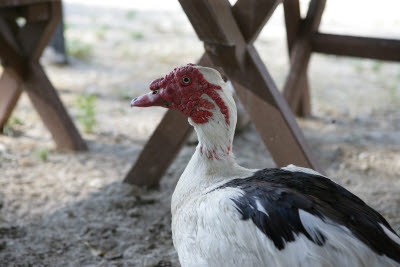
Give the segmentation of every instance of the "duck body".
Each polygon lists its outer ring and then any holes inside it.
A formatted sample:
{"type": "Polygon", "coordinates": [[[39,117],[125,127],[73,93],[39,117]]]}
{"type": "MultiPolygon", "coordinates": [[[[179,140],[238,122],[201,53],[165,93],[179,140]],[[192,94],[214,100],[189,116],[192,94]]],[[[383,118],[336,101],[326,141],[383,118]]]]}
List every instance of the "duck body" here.
{"type": "Polygon", "coordinates": [[[196,184],[196,181],[203,181],[209,179],[198,179],[189,168],[196,166],[196,152],[178,183],[172,199],[172,229],[174,244],[182,266],[338,266],[400,266],[400,239],[383,217],[350,192],[323,176],[307,169],[292,166],[280,169],[247,170],[234,165],[229,168],[230,172],[238,172],[234,179],[228,171],[225,176],[217,177],[213,176],[209,177],[213,183],[196,184]]]}
{"type": "Polygon", "coordinates": [[[312,170],[291,165],[280,169],[276,168],[259,170],[247,169],[238,165],[232,152],[232,147],[236,122],[236,107],[231,91],[216,70],[189,64],[173,71],[167,75],[152,82],[150,86],[151,92],[133,100],[131,105],[140,107],[157,106],[177,109],[189,118],[189,122],[195,129],[199,142],[195,152],[179,180],[174,191],[171,202],[173,242],[178,254],[181,265],[185,267],[206,266],[214,267],[227,266],[280,266],[284,267],[307,266],[338,266],[342,267],[367,266],[400,266],[400,238],[383,217],[356,196],[326,177],[312,170]]]}

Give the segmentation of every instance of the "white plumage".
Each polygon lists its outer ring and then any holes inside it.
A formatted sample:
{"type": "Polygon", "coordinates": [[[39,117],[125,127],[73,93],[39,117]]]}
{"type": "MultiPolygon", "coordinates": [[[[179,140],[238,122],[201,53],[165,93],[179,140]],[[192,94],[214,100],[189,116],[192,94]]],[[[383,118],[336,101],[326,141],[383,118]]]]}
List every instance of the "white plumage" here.
{"type": "MultiPolygon", "coordinates": [[[[213,98],[206,94],[199,96],[212,104],[211,116],[207,117],[207,122],[195,123],[189,115],[189,123],[193,125],[198,135],[199,143],[195,152],[179,180],[173,195],[171,204],[173,241],[182,266],[352,266],[400,266],[400,239],[381,216],[352,194],[313,170],[297,167],[293,165],[280,169],[259,171],[243,168],[237,164],[231,150],[236,120],[236,106],[230,91],[218,72],[212,69],[196,66],[184,66],[193,74],[197,70],[209,84],[220,86],[222,90],[215,90],[227,107],[229,115],[229,124],[213,98]],[[323,190],[327,191],[325,200],[323,190]],[[360,214],[351,214],[356,210],[360,214]],[[365,233],[369,229],[373,232],[365,233]],[[316,196],[322,196],[319,200],[316,196]]],[[[157,90],[168,90],[168,84],[160,86],[157,90]]],[[[160,94],[165,100],[172,101],[170,97],[160,94]]],[[[172,80],[180,80],[177,73],[172,80]]],[[[169,108],[171,103],[162,104],[169,108]]]]}

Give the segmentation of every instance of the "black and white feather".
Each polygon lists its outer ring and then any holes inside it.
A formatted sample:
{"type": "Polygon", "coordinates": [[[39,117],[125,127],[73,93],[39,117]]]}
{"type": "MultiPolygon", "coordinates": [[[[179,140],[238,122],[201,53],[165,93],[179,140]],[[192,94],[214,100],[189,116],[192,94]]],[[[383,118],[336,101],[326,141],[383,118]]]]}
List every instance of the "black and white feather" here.
{"type": "Polygon", "coordinates": [[[347,248],[346,240],[335,247],[339,235],[362,243],[364,248],[381,257],[383,261],[400,264],[400,249],[399,238],[385,219],[377,212],[356,196],[329,179],[318,175],[301,172],[296,172],[280,169],[265,169],[256,172],[253,176],[242,179],[235,179],[215,189],[222,190],[226,188],[238,188],[243,191],[243,195],[231,199],[244,220],[249,220],[272,241],[278,250],[284,250],[286,245],[300,237],[305,238],[317,246],[336,252],[342,250],[340,254],[352,253],[351,248],[347,248]],[[333,230],[334,234],[327,232],[333,230]]]}
{"type": "MultiPolygon", "coordinates": [[[[217,109],[212,110],[213,115],[207,123],[197,124],[190,120],[198,135],[199,145],[178,182],[171,200],[173,242],[182,266],[289,266],[338,266],[342,267],[367,266],[400,266],[400,239],[384,218],[360,199],[339,185],[312,170],[298,167],[292,165],[281,169],[250,170],[242,167],[237,164],[231,150],[236,122],[236,107],[230,90],[216,71],[208,68],[197,67],[209,83],[220,85],[222,89],[217,92],[227,107],[230,123],[226,125],[224,115],[217,109]]],[[[206,100],[213,103],[211,98],[206,100]]]]}

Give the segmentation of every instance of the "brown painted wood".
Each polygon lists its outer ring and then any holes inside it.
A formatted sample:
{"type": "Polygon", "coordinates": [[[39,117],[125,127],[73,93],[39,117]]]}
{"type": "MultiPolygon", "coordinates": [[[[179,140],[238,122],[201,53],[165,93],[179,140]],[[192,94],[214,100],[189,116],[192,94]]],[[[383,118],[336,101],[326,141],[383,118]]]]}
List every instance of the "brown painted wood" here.
{"type": "Polygon", "coordinates": [[[247,43],[252,43],[258,36],[262,29],[273,13],[278,5],[283,0],[238,0],[232,8],[232,12],[235,19],[239,27],[244,38],[247,43]]]}
{"type": "Polygon", "coordinates": [[[0,56],[2,65],[6,67],[10,67],[9,72],[17,73],[22,76],[26,75],[27,69],[26,64],[27,60],[19,49],[17,42],[10,29],[10,24],[4,19],[0,18],[0,56]]]}
{"type": "MultiPolygon", "coordinates": [[[[61,1],[47,1],[47,4],[34,4],[33,7],[27,6],[16,7],[15,9],[29,17],[25,26],[21,28],[15,26],[15,21],[9,18],[8,19],[0,18],[0,56],[2,60],[2,64],[6,67],[6,71],[3,76],[1,82],[2,87],[0,93],[1,98],[0,105],[0,117],[2,126],[6,122],[16,104],[20,93],[20,86],[26,91],[47,128],[49,129],[59,149],[66,150],[86,150],[87,146],[79,134],[57,94],[47,77],[38,61],[45,47],[49,41],[60,19],[61,13],[61,1]]],[[[13,4],[29,4],[25,1],[14,1],[13,4]]],[[[7,9],[12,12],[13,8],[7,9]]]]}
{"type": "MultiPolygon", "coordinates": [[[[289,54],[289,58],[293,55],[292,50],[293,45],[298,34],[300,30],[301,18],[300,11],[299,0],[287,0],[283,2],[287,38],[287,42],[289,54]]],[[[308,117],[311,113],[311,105],[309,87],[308,82],[307,75],[306,73],[300,77],[297,90],[299,90],[301,95],[299,103],[293,103],[297,106],[291,106],[292,110],[297,116],[302,117],[308,117]]]]}
{"type": "Polygon", "coordinates": [[[305,78],[308,65],[311,55],[311,45],[305,38],[296,42],[291,52],[290,61],[291,64],[288,76],[287,76],[283,92],[283,94],[292,111],[296,112],[300,109],[302,96],[305,93],[303,85],[300,82],[302,79],[304,84],[304,76],[305,78]]]}
{"type": "Polygon", "coordinates": [[[3,72],[0,81],[0,133],[3,128],[7,122],[12,112],[15,107],[20,96],[22,91],[21,88],[21,84],[16,80],[12,74],[10,74],[10,71],[7,67],[3,72]]]}
{"type": "Polygon", "coordinates": [[[17,6],[35,4],[39,3],[54,2],[61,2],[61,0],[1,0],[0,3],[0,7],[13,7],[17,6]]]}
{"type": "Polygon", "coordinates": [[[125,177],[124,182],[143,186],[143,185],[152,187],[158,185],[159,181],[174,159],[187,139],[190,134],[193,130],[189,124],[186,117],[178,111],[170,109],[165,115],[157,128],[152,135],[144,148],[133,166],[125,177]]]}
{"type": "Polygon", "coordinates": [[[285,0],[283,3],[284,10],[284,14],[287,40],[288,50],[291,51],[296,38],[299,33],[301,21],[300,10],[299,0],[285,0]]]}
{"type": "MultiPolygon", "coordinates": [[[[254,47],[249,47],[249,53],[252,64],[248,67],[248,72],[256,72],[260,76],[257,80],[258,85],[256,90],[264,91],[269,93],[268,97],[260,98],[247,88],[242,88],[240,84],[234,82],[236,92],[260,135],[260,136],[278,167],[294,164],[299,166],[308,167],[324,173],[318,162],[314,157],[289,107],[282,97],[254,47]]],[[[252,79],[256,78],[253,75],[252,79]]]]}
{"type": "Polygon", "coordinates": [[[25,17],[28,22],[33,22],[49,20],[50,18],[50,5],[47,3],[35,3],[37,4],[32,4],[23,9],[24,11],[22,16],[25,17]]]}
{"type": "Polygon", "coordinates": [[[22,86],[27,93],[33,104],[47,128],[49,129],[58,148],[62,150],[86,150],[87,146],[79,134],[63,105],[56,92],[48,79],[41,66],[38,62],[32,62],[29,66],[29,73],[22,86]]]}
{"type": "MultiPolygon", "coordinates": [[[[290,55],[291,67],[284,87],[283,94],[286,100],[293,111],[298,111],[300,102],[303,94],[309,94],[309,93],[298,88],[304,88],[305,79],[306,73],[312,50],[311,47],[311,35],[316,32],[320,23],[326,0],[312,0],[305,20],[301,22],[298,32],[295,38],[291,37],[290,39],[293,43],[289,45],[289,49],[291,46],[290,55]]],[[[290,29],[292,32],[294,27],[290,29]]]]}
{"type": "Polygon", "coordinates": [[[15,18],[9,19],[1,17],[0,18],[0,33],[2,37],[3,38],[4,38],[8,45],[12,47],[20,56],[24,56],[20,53],[19,48],[20,48],[18,43],[15,37],[15,33],[19,28],[15,20],[15,18]]]}
{"type": "Polygon", "coordinates": [[[313,52],[338,55],[343,56],[348,56],[366,58],[400,62],[400,40],[379,38],[361,37],[342,35],[318,33],[312,34],[311,43],[313,52]]]}
{"type": "Polygon", "coordinates": [[[35,61],[39,60],[40,56],[42,55],[43,51],[49,42],[56,28],[60,21],[61,17],[61,3],[57,1],[58,2],[52,2],[46,5],[40,5],[43,10],[43,14],[47,14],[51,19],[44,21],[28,21],[24,27],[20,29],[17,36],[24,51],[29,57],[30,60],[35,61]]]}

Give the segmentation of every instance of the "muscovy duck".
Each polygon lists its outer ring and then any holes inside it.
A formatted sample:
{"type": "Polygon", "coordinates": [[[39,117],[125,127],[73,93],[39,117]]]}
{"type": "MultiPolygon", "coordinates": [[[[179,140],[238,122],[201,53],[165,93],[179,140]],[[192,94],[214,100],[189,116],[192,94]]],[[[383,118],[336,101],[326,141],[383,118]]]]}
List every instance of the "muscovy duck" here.
{"type": "Polygon", "coordinates": [[[210,68],[189,64],[175,69],[163,78],[156,79],[150,85],[151,92],[132,100],[131,106],[139,107],[158,106],[177,109],[189,118],[189,122],[196,130],[199,142],[195,152],[179,180],[173,193],[171,206],[173,242],[176,249],[182,266],[352,266],[400,266],[400,238],[382,216],[356,196],[331,180],[313,170],[290,165],[284,168],[272,168],[259,170],[247,169],[237,164],[232,151],[232,144],[236,122],[236,106],[231,93],[218,71],[210,68]]]}

